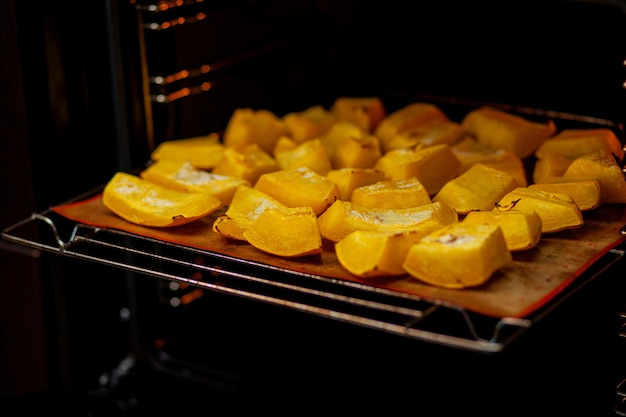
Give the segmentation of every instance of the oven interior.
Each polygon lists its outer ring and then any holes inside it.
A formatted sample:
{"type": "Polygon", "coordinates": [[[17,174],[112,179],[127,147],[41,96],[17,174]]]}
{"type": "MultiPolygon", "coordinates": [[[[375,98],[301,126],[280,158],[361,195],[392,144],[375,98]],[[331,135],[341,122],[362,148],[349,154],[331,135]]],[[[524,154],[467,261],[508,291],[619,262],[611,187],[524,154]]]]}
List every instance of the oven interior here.
{"type": "MultiPolygon", "coordinates": [[[[32,13],[24,3],[15,5],[25,48],[21,54],[30,124],[34,190],[37,213],[105,183],[115,170],[133,170],[145,164],[152,148],[164,141],[220,132],[236,107],[267,108],[280,115],[319,104],[328,107],[337,96],[381,96],[391,108],[409,100],[441,100],[449,104],[499,103],[517,109],[542,109],[612,121],[621,130],[626,109],[623,29],[626,21],[622,2],[579,1],[471,2],[421,2],[408,8],[406,2],[324,1],[209,1],[155,2],[134,1],[91,2],[83,8],[92,19],[72,19],[72,2],[40,3],[33,19],[19,19],[32,13]],[[37,102],[42,90],[47,93],[49,107],[37,102]],[[33,123],[44,114],[48,123],[33,123]]],[[[505,325],[494,343],[485,343],[502,324],[437,305],[433,321],[425,321],[417,336],[355,323],[344,317],[369,317],[358,307],[339,305],[298,293],[291,301],[334,313],[320,314],[285,303],[265,302],[265,285],[226,278],[215,288],[187,283],[201,274],[215,273],[206,264],[280,282],[279,276],[152,242],[78,228],[78,235],[88,242],[79,250],[57,244],[74,236],[74,225],[54,218],[56,231],[38,218],[28,225],[28,243],[40,251],[51,358],[50,381],[81,407],[83,400],[115,413],[185,412],[201,408],[222,414],[267,410],[280,415],[340,415],[350,411],[399,413],[437,410],[440,415],[454,415],[471,410],[497,416],[508,410],[570,414],[584,410],[607,415],[617,415],[623,394],[616,388],[626,373],[621,334],[623,295],[623,247],[618,247],[588,271],[573,291],[526,322],[505,325]],[[110,242],[160,255],[145,262],[133,253],[107,254],[110,242]],[[190,261],[192,268],[179,265],[181,260],[190,261]]],[[[313,288],[351,296],[359,289],[316,282],[313,288]]],[[[415,306],[410,301],[407,307],[428,311],[434,306],[415,306]]],[[[400,319],[394,316],[381,320],[386,326],[400,319]]],[[[12,241],[13,228],[2,236],[12,241]]]]}

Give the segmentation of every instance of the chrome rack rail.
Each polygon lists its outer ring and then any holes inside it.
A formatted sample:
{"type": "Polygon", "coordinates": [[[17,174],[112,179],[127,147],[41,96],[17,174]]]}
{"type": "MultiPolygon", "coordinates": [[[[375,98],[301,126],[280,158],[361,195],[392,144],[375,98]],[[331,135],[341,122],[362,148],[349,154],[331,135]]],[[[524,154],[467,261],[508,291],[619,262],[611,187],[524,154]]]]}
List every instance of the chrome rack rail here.
{"type": "Polygon", "coordinates": [[[95,227],[69,221],[50,210],[37,213],[3,230],[1,235],[4,240],[35,249],[103,264],[142,274],[243,297],[423,341],[478,352],[493,353],[501,351],[531,326],[532,321],[528,319],[488,317],[468,311],[451,303],[434,300],[426,300],[419,297],[348,281],[301,273],[132,234],[114,229],[95,227]],[[64,241],[62,228],[70,235],[64,241]]]}

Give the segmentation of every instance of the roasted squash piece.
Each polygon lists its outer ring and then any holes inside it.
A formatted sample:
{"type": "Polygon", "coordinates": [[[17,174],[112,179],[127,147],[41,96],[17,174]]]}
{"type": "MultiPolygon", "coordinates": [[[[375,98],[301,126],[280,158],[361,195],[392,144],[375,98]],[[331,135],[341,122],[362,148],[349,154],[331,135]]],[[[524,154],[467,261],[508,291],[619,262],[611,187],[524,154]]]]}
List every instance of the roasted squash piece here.
{"type": "Polygon", "coordinates": [[[263,192],[246,185],[238,187],[232,199],[231,203],[225,213],[217,217],[212,226],[213,231],[227,238],[236,240],[245,241],[243,233],[259,216],[265,209],[276,209],[281,210],[287,208],[283,204],[263,192]]]}
{"type": "MultiPolygon", "coordinates": [[[[340,144],[341,144],[348,139],[357,139],[362,137],[367,134],[361,130],[358,126],[350,122],[345,121],[341,121],[334,124],[328,132],[319,138],[327,151],[328,156],[332,163],[337,154],[337,150],[340,144]]],[[[334,166],[333,169],[337,169],[334,166]]]]}
{"type": "Polygon", "coordinates": [[[565,129],[555,135],[542,143],[535,152],[535,156],[540,159],[544,158],[549,153],[553,153],[561,155],[572,160],[582,156],[588,154],[598,151],[603,151],[612,154],[619,161],[624,160],[624,148],[617,136],[611,129],[605,128],[596,128],[594,129],[565,129]]]}
{"type": "Polygon", "coordinates": [[[212,171],[214,174],[241,178],[254,185],[258,179],[262,174],[279,170],[278,164],[273,156],[264,150],[257,144],[253,143],[239,148],[235,148],[227,147],[224,151],[222,158],[212,171]]]}
{"type": "Polygon", "coordinates": [[[604,198],[603,203],[610,204],[622,204],[626,203],[626,180],[622,169],[611,154],[603,151],[598,151],[593,153],[582,156],[574,160],[569,166],[563,176],[566,178],[586,176],[591,176],[597,178],[600,184],[604,198]]]}
{"type": "Polygon", "coordinates": [[[332,204],[341,197],[339,189],[333,181],[326,177],[318,174],[306,167],[286,170],[281,170],[261,175],[254,186],[254,188],[267,194],[288,207],[296,207],[311,206],[318,216],[322,213],[332,204]]]}
{"type": "Polygon", "coordinates": [[[289,137],[298,143],[302,143],[306,141],[318,138],[327,132],[338,119],[333,113],[318,105],[310,107],[302,111],[288,113],[281,118],[286,126],[289,137]]]}
{"type": "Polygon", "coordinates": [[[544,182],[552,178],[562,177],[565,172],[574,159],[572,159],[560,154],[549,152],[545,152],[540,159],[536,159],[532,174],[533,182],[536,183],[544,182]]]}
{"type": "Polygon", "coordinates": [[[413,277],[428,284],[449,289],[460,289],[479,286],[487,282],[493,275],[497,271],[512,261],[512,254],[508,249],[501,229],[498,225],[488,224],[458,222],[435,231],[423,238],[418,242],[411,246],[403,264],[404,269],[413,277]]]}
{"type": "Polygon", "coordinates": [[[386,110],[383,103],[379,97],[338,97],[334,102],[330,110],[336,117],[340,121],[349,122],[357,126],[362,131],[369,134],[373,132],[380,122],[386,115],[386,110]]]}
{"type": "Polygon", "coordinates": [[[487,106],[483,106],[469,112],[463,119],[461,123],[466,130],[481,143],[493,149],[502,149],[513,152],[519,157],[523,159],[533,154],[542,143],[556,132],[556,127],[553,121],[549,120],[544,123],[535,122],[525,118],[502,110],[487,106]]]}
{"type": "Polygon", "coordinates": [[[322,253],[322,239],[319,229],[317,216],[311,207],[296,207],[281,209],[267,209],[262,212],[243,233],[243,237],[253,246],[264,252],[283,257],[297,257],[315,255],[322,253]]]}
{"type": "Polygon", "coordinates": [[[283,120],[270,111],[265,109],[255,110],[251,108],[239,108],[234,110],[227,124],[222,138],[225,146],[231,148],[241,148],[251,144],[256,144],[262,149],[269,154],[273,151],[275,144],[279,137],[288,135],[288,130],[286,125],[283,120]]]}
{"type": "Polygon", "coordinates": [[[371,168],[342,168],[340,169],[334,169],[328,172],[326,176],[331,180],[337,184],[340,192],[340,199],[350,201],[354,189],[380,181],[386,177],[382,171],[371,168]]]}
{"type": "Polygon", "coordinates": [[[374,168],[383,171],[387,179],[392,180],[398,180],[417,177],[431,196],[437,193],[445,183],[457,176],[460,171],[460,162],[449,145],[442,144],[418,149],[412,149],[402,148],[389,151],[382,156],[374,166],[374,168]]]}
{"type": "Polygon", "coordinates": [[[403,131],[392,137],[386,146],[385,151],[401,148],[411,148],[437,145],[441,144],[454,145],[463,139],[468,134],[460,123],[449,120],[433,119],[413,128],[403,131]]]}
{"type": "Polygon", "coordinates": [[[476,163],[480,163],[500,170],[506,172],[514,177],[517,181],[519,186],[526,186],[528,183],[526,171],[523,161],[513,152],[502,149],[494,149],[478,142],[475,138],[467,137],[452,146],[453,151],[461,163],[461,168],[459,174],[463,173],[476,163]]]}
{"type": "Polygon", "coordinates": [[[397,233],[358,230],[351,233],[335,244],[335,250],[338,261],[347,271],[356,276],[364,278],[405,275],[406,273],[403,267],[403,263],[410,247],[425,235],[424,231],[415,230],[397,233]]]}
{"type": "Polygon", "coordinates": [[[185,224],[207,216],[222,206],[222,202],[217,197],[203,193],[195,193],[183,192],[167,188],[134,175],[118,171],[105,186],[102,195],[102,202],[107,208],[120,217],[132,223],[144,226],[159,227],[171,227],[185,224]]]}
{"type": "Polygon", "coordinates": [[[441,189],[432,199],[432,201],[445,203],[452,207],[460,214],[466,214],[471,211],[492,210],[497,202],[506,194],[514,189],[518,186],[517,180],[512,176],[505,172],[495,168],[480,163],[476,163],[462,174],[446,183],[441,189]]]}
{"type": "Polygon", "coordinates": [[[560,193],[550,193],[543,191],[526,187],[518,187],[505,195],[496,205],[494,210],[499,211],[517,210],[526,211],[535,211],[541,217],[542,223],[542,233],[550,233],[570,229],[575,229],[583,226],[583,218],[582,213],[575,202],[569,195],[560,193]]]}
{"type": "Polygon", "coordinates": [[[450,119],[436,104],[421,102],[416,102],[407,105],[385,116],[380,122],[374,132],[374,135],[380,138],[381,148],[384,153],[390,150],[389,143],[399,134],[406,131],[417,128],[419,126],[429,123],[434,120],[446,121],[450,119]]]}
{"type": "Polygon", "coordinates": [[[333,169],[350,168],[372,168],[381,156],[382,154],[378,138],[372,135],[365,134],[359,137],[353,136],[348,136],[338,143],[332,156],[331,161],[333,169]]]}
{"type": "Polygon", "coordinates": [[[173,160],[161,160],[153,163],[140,173],[140,177],[168,188],[186,192],[199,192],[214,195],[222,201],[222,205],[229,205],[236,190],[239,185],[250,185],[249,182],[241,178],[230,176],[217,175],[194,167],[190,162],[173,160]]]}
{"type": "Polygon", "coordinates": [[[217,134],[213,133],[208,135],[161,142],[151,153],[151,160],[156,161],[167,160],[186,161],[196,168],[201,169],[209,170],[215,167],[221,158],[225,145],[220,142],[217,134]]]}
{"type": "Polygon", "coordinates": [[[502,211],[495,211],[476,211],[470,212],[463,218],[462,222],[467,223],[473,222],[477,223],[498,225],[502,230],[509,251],[514,252],[531,249],[537,245],[541,239],[542,229],[541,217],[534,211],[522,211],[518,210],[502,211]]]}
{"type": "Polygon", "coordinates": [[[357,205],[347,201],[338,200],[325,211],[318,219],[321,233],[324,238],[334,242],[339,241],[355,230],[370,230],[392,232],[403,232],[411,230],[434,230],[448,224],[458,222],[458,214],[451,207],[441,203],[433,203],[426,205],[412,208],[400,209],[386,209],[374,208],[357,205]]]}
{"type": "Polygon", "coordinates": [[[370,207],[390,209],[399,209],[417,207],[433,203],[427,191],[417,177],[394,181],[390,180],[384,180],[360,187],[354,189],[350,201],[355,204],[370,207]]]}
{"type": "Polygon", "coordinates": [[[604,198],[599,180],[594,177],[559,177],[547,179],[543,182],[529,185],[529,188],[536,189],[551,193],[563,193],[569,195],[578,206],[581,211],[586,211],[598,208],[602,203],[604,198]]]}
{"type": "Polygon", "coordinates": [[[274,157],[280,169],[287,170],[302,167],[306,167],[321,175],[326,175],[331,168],[331,162],[325,147],[322,144],[320,139],[312,139],[301,143],[290,149],[276,149],[274,152],[274,157]]]}

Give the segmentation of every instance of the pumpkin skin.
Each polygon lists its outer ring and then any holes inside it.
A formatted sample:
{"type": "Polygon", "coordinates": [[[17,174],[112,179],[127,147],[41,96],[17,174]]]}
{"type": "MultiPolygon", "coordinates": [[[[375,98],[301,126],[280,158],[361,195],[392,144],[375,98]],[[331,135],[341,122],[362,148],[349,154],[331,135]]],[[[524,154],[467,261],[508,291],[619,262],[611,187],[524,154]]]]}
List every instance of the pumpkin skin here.
{"type": "Polygon", "coordinates": [[[186,224],[206,216],[210,214],[222,206],[221,200],[215,196],[202,193],[190,193],[170,189],[143,179],[137,176],[122,172],[117,172],[105,186],[102,196],[102,202],[107,208],[120,217],[132,223],[144,226],[159,227],[171,227],[186,224]]]}

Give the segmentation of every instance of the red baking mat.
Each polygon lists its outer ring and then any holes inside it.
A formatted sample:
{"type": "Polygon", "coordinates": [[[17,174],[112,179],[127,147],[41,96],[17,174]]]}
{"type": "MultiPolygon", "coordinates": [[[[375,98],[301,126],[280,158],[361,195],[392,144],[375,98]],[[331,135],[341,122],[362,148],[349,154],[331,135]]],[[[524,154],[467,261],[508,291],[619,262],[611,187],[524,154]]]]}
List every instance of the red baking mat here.
{"type": "Polygon", "coordinates": [[[626,239],[620,235],[620,228],[626,224],[626,205],[604,205],[595,210],[584,213],[584,226],[578,229],[543,235],[539,244],[531,250],[513,253],[513,262],[500,270],[484,285],[470,289],[454,290],[440,288],[421,283],[408,275],[397,278],[373,279],[360,279],[349,274],[338,262],[330,241],[321,255],[301,258],[283,258],[263,253],[245,242],[233,242],[214,232],[211,226],[217,214],[175,228],[152,228],[135,225],[120,218],[106,208],[101,201],[101,194],[85,200],[52,208],[56,213],[79,223],[122,230],[136,234],[214,252],[290,270],[327,277],[343,279],[420,296],[427,299],[436,299],[451,302],[472,311],[495,317],[525,317],[544,305],[566,288],[577,277],[608,251],[626,239]]]}

